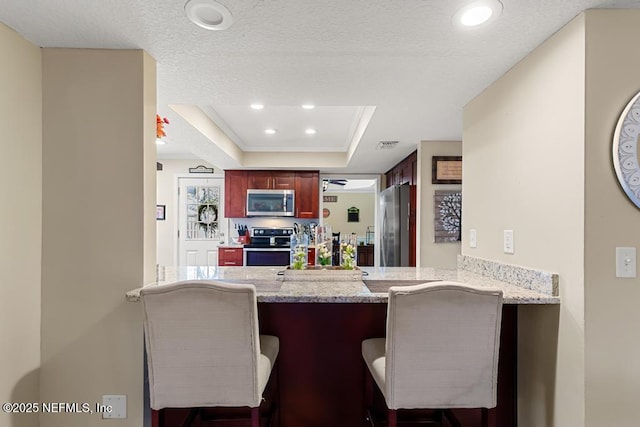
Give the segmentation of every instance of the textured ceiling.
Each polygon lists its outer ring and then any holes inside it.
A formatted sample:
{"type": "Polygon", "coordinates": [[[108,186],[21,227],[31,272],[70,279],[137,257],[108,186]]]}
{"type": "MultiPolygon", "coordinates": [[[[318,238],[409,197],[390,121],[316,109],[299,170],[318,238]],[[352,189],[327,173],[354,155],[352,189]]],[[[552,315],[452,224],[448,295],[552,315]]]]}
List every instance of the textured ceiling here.
{"type": "Polygon", "coordinates": [[[158,86],[158,113],[169,118],[167,151],[192,153],[222,168],[243,166],[240,162],[194,127],[168,105],[198,106],[241,150],[321,151],[346,150],[358,126],[358,110],[368,106],[376,108],[348,164],[322,167],[327,172],[384,172],[413,150],[420,140],[460,140],[462,136],[462,107],[537,46],[583,10],[596,7],[638,7],[638,1],[592,0],[503,0],[503,14],[488,27],[462,30],[450,24],[457,9],[470,1],[408,0],[219,0],[231,11],[235,22],[227,31],[208,31],[194,25],[184,16],[184,0],[112,0],[108,2],[79,0],[0,0],[0,20],[38,46],[53,47],[144,49],[157,60],[158,86]],[[384,152],[374,149],[380,140],[400,140],[396,149],[384,152]],[[255,100],[267,105],[261,117],[247,106],[255,100]],[[315,139],[297,133],[307,125],[319,129],[315,139]],[[279,128],[275,138],[266,138],[262,131],[266,125],[279,128]],[[310,102],[319,107],[305,112],[298,106],[310,102]]]}

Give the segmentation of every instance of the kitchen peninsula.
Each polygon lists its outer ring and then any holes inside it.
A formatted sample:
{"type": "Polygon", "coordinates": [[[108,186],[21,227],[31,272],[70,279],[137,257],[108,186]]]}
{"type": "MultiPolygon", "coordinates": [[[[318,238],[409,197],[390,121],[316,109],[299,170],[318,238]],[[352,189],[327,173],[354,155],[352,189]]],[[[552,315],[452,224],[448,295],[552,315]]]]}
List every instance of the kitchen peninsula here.
{"type": "MultiPolygon", "coordinates": [[[[494,286],[503,289],[504,299],[498,386],[498,407],[490,412],[490,425],[516,425],[517,355],[517,309],[519,305],[559,305],[557,275],[468,257],[459,257],[458,270],[402,267],[363,267],[362,276],[346,274],[347,278],[337,282],[335,277],[324,279],[318,276],[312,280],[299,280],[296,274],[284,276],[278,274],[283,268],[263,267],[240,268],[234,267],[190,267],[163,270],[164,280],[147,286],[157,286],[183,280],[218,280],[233,283],[250,283],[256,285],[261,333],[276,335],[280,338],[279,380],[282,427],[315,426],[351,427],[360,424],[364,372],[360,346],[363,339],[385,336],[387,291],[389,286],[406,285],[430,281],[450,280],[482,286],[494,286]]],[[[465,425],[479,425],[479,410],[461,410],[455,412],[465,425]]],[[[125,294],[128,301],[139,301],[139,288],[125,294]]]]}

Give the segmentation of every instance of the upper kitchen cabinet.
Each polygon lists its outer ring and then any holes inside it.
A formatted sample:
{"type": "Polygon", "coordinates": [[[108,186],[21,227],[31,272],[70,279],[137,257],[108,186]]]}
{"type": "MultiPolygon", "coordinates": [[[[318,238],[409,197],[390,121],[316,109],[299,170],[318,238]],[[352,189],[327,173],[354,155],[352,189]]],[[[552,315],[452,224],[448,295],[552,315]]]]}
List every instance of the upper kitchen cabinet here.
{"type": "Polygon", "coordinates": [[[283,171],[247,171],[247,188],[252,189],[294,189],[295,183],[295,175],[293,172],[283,171]]]}
{"type": "Polygon", "coordinates": [[[319,199],[320,195],[319,190],[319,172],[295,172],[295,216],[298,218],[319,218],[319,199]]]}
{"type": "Polygon", "coordinates": [[[247,171],[243,170],[225,170],[225,204],[224,209],[226,218],[241,218],[246,216],[246,204],[247,176],[247,171]]]}
{"type": "Polygon", "coordinates": [[[295,218],[309,218],[314,219],[319,218],[319,200],[320,194],[319,171],[268,171],[262,170],[258,171],[244,170],[225,170],[225,218],[241,218],[246,217],[246,199],[247,189],[290,189],[295,190],[295,218]]]}
{"type": "Polygon", "coordinates": [[[417,151],[415,151],[408,156],[386,173],[386,186],[387,188],[393,185],[400,185],[404,184],[417,185],[417,151]]]}

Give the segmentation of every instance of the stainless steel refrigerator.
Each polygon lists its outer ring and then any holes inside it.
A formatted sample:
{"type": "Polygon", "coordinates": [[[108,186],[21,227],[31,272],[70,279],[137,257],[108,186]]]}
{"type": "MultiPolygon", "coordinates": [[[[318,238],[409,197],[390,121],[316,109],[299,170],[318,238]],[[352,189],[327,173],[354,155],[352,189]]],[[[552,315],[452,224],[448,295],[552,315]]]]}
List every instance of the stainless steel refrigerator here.
{"type": "Polygon", "coordinates": [[[416,240],[411,238],[410,222],[410,216],[413,210],[412,207],[411,187],[408,183],[403,185],[394,185],[380,192],[379,202],[381,223],[379,225],[379,230],[381,230],[381,249],[380,258],[381,266],[411,266],[410,251],[411,244],[416,240]]]}

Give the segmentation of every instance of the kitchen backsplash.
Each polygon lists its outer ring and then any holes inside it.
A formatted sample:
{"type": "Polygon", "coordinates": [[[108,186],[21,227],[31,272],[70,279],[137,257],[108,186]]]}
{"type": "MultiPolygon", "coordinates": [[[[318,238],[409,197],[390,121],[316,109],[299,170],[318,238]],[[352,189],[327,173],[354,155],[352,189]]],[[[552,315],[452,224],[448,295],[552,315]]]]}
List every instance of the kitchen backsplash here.
{"type": "Polygon", "coordinates": [[[302,225],[310,225],[314,223],[317,224],[317,220],[285,218],[277,218],[257,217],[253,218],[249,217],[250,218],[243,218],[227,219],[228,223],[228,232],[231,238],[238,238],[238,228],[246,226],[249,234],[252,227],[293,227],[295,223],[302,225]]]}

